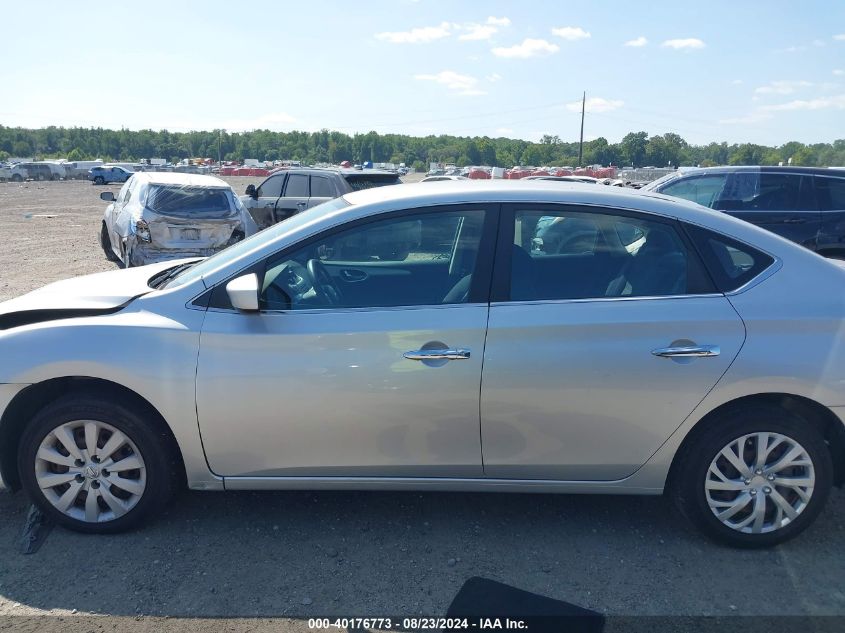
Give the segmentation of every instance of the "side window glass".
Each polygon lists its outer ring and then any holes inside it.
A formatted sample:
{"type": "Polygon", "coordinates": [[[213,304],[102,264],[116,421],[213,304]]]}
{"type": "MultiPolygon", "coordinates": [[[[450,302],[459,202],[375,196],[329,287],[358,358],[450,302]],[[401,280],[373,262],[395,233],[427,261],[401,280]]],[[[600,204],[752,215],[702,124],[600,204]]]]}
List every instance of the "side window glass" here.
{"type": "Polygon", "coordinates": [[[420,213],[370,222],[344,231],[334,232],[269,261],[263,278],[261,300],[262,308],[268,310],[294,310],[324,308],[347,308],[413,306],[461,303],[467,301],[480,245],[485,211],[474,209],[420,213]]]}
{"type": "Polygon", "coordinates": [[[704,262],[719,290],[723,292],[729,292],[738,288],[747,283],[766,269],[774,262],[772,257],[752,247],[715,232],[693,225],[686,225],[686,229],[704,258],[704,262]]]}
{"type": "Polygon", "coordinates": [[[697,267],[691,276],[694,265],[681,238],[672,224],[662,222],[602,213],[590,213],[562,210],[558,212],[523,210],[515,213],[515,236],[511,264],[511,299],[516,301],[533,300],[561,300],[621,297],[681,295],[702,292],[697,267]]]}
{"type": "Polygon", "coordinates": [[[813,210],[814,206],[809,179],[803,175],[759,172],[735,172],[730,178],[721,200],[714,207],[718,209],[729,211],[733,210],[768,211],[788,211],[813,210]]]}
{"type": "Polygon", "coordinates": [[[336,194],[333,186],[329,179],[321,176],[311,176],[311,186],[310,197],[318,197],[333,198],[336,194]]]}
{"type": "Polygon", "coordinates": [[[116,197],[119,202],[124,203],[128,200],[129,190],[131,182],[127,180],[116,197]]]}
{"type": "Polygon", "coordinates": [[[716,202],[724,197],[722,193],[727,179],[727,174],[714,174],[705,176],[695,176],[674,181],[660,189],[660,193],[681,198],[709,207],[714,208],[716,202]]]}
{"type": "Polygon", "coordinates": [[[820,210],[825,211],[839,210],[840,211],[845,210],[845,178],[834,178],[819,176],[815,176],[816,190],[816,194],[820,210]]]}
{"type": "Polygon", "coordinates": [[[288,175],[287,185],[284,194],[285,197],[309,197],[309,178],[307,175],[295,174],[288,175]]]}
{"type": "Polygon", "coordinates": [[[256,194],[259,198],[262,197],[277,198],[281,196],[285,178],[284,174],[270,176],[258,187],[256,194]]]}

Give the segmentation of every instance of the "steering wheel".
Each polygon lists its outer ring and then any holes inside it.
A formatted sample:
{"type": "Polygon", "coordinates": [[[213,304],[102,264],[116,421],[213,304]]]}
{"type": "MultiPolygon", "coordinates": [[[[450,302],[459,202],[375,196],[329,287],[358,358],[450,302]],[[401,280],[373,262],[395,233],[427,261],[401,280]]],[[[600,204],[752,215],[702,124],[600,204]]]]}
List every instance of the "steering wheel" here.
{"type": "Polygon", "coordinates": [[[339,287],[331,276],[322,262],[318,259],[310,259],[307,263],[307,269],[312,281],[314,292],[323,299],[330,305],[338,305],[342,304],[342,293],[339,287]]]}

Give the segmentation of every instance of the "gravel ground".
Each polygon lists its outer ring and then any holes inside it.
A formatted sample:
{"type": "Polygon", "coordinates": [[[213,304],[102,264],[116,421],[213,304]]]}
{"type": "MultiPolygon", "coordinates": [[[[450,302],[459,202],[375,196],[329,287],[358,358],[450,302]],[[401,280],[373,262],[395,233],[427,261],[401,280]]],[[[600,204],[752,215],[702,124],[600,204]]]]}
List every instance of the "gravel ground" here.
{"type": "MultiPolygon", "coordinates": [[[[159,519],[135,533],[91,538],[56,528],[38,553],[26,556],[19,554],[19,537],[28,506],[22,495],[0,495],[0,629],[59,630],[74,622],[79,630],[169,630],[166,618],[282,618],[271,621],[226,620],[227,631],[307,629],[304,618],[327,614],[365,616],[442,615],[465,579],[483,576],[612,615],[845,615],[845,492],[835,489],[828,507],[813,528],[795,541],[769,551],[738,551],[716,546],[687,529],[663,498],[434,493],[182,493],[159,519]],[[118,618],[84,620],[87,614],[107,614],[118,618]],[[63,619],[31,618],[46,613],[63,619]]],[[[97,233],[104,205],[97,195],[105,189],[81,182],[0,184],[0,299],[7,299],[54,280],[113,268],[98,248],[97,233]]],[[[222,620],[190,620],[199,631],[224,628],[222,620]]],[[[230,178],[237,192],[252,179],[230,178]]]]}

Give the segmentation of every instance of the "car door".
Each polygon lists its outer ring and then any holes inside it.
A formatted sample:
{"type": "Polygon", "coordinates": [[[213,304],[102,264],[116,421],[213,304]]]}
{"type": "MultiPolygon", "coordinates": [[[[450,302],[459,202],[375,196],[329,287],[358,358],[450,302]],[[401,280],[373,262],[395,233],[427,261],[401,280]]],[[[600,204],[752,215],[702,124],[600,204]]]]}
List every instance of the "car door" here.
{"type": "Polygon", "coordinates": [[[276,222],[275,213],[276,204],[283,191],[287,174],[283,172],[269,176],[255,191],[255,197],[245,196],[239,198],[256,223],[259,229],[267,228],[276,222]]]}
{"type": "Polygon", "coordinates": [[[275,208],[275,216],[276,222],[286,219],[308,208],[310,193],[309,174],[291,173],[288,176],[282,196],[277,200],[275,208]]]}
{"type": "Polygon", "coordinates": [[[129,232],[129,220],[124,208],[130,196],[130,189],[133,183],[130,179],[126,181],[118,193],[114,201],[107,210],[107,227],[110,233],[111,243],[115,245],[121,244],[123,237],[127,236],[129,232]]]}
{"type": "Polygon", "coordinates": [[[683,231],[672,220],[620,210],[543,205],[513,205],[503,210],[485,354],[481,408],[485,476],[499,478],[605,481],[623,479],[638,469],[678,427],[722,376],[740,349],[745,336],[743,323],[726,298],[715,290],[683,231]],[[561,234],[550,243],[580,245],[548,253],[536,237],[538,226],[548,235],[552,218],[561,234]],[[594,239],[583,239],[588,226],[594,227],[594,239]]]}
{"type": "Polygon", "coordinates": [[[768,230],[813,250],[817,248],[818,235],[822,226],[822,215],[814,201],[812,176],[792,173],[740,170],[730,174],[725,189],[713,207],[768,230]]]}
{"type": "MultiPolygon", "coordinates": [[[[227,478],[227,488],[254,477],[478,477],[482,475],[479,410],[479,388],[488,309],[488,296],[495,215],[485,208],[469,207],[393,213],[331,230],[281,251],[252,268],[260,278],[261,308],[258,313],[240,313],[230,308],[222,284],[216,288],[203,325],[197,372],[197,409],[204,448],[212,471],[227,478]],[[323,272],[348,244],[359,244],[361,258],[378,263],[381,253],[371,234],[405,237],[408,223],[418,223],[421,228],[460,224],[467,230],[453,233],[450,261],[436,274],[399,297],[386,273],[382,288],[363,299],[339,289],[323,272]]],[[[417,256],[435,261],[439,254],[417,251],[417,256]]]]}

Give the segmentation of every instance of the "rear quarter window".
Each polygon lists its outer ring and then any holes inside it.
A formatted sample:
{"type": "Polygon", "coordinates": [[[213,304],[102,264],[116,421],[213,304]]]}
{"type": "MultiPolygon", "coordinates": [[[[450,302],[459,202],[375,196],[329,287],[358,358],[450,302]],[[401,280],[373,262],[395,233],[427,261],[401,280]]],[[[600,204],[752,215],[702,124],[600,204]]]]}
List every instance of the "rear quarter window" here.
{"type": "Polygon", "coordinates": [[[716,232],[686,223],[684,228],[690,236],[701,255],[706,267],[719,291],[727,293],[738,289],[754,279],[774,263],[774,258],[755,248],[716,232]]]}

